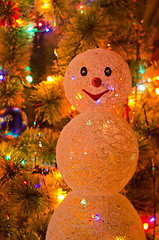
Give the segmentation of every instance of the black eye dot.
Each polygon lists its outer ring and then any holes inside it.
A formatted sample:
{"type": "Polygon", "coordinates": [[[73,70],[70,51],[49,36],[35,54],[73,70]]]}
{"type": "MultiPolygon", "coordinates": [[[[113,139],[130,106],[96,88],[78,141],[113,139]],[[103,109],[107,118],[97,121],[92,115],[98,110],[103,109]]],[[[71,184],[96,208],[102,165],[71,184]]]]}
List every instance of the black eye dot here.
{"type": "Polygon", "coordinates": [[[80,72],[82,76],[86,76],[87,74],[87,68],[86,67],[82,67],[80,71],[80,72]]]}
{"type": "Polygon", "coordinates": [[[110,76],[112,72],[112,70],[108,67],[106,67],[104,71],[106,76],[110,76]]]}

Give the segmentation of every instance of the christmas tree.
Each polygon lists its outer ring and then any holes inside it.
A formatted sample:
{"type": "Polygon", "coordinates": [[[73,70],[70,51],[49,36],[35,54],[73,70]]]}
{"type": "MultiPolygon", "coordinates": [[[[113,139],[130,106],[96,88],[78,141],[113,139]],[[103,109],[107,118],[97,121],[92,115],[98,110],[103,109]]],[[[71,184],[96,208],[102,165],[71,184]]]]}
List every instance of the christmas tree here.
{"type": "MultiPolygon", "coordinates": [[[[69,63],[76,55],[89,49],[98,48],[110,49],[118,53],[125,58],[130,67],[133,81],[131,93],[124,107],[120,111],[135,131],[139,145],[139,161],[135,175],[122,192],[132,203],[140,215],[148,239],[158,239],[159,234],[158,223],[158,163],[159,111],[159,65],[157,61],[152,62],[152,54],[154,50],[158,27],[157,22],[157,13],[155,16],[154,9],[158,7],[150,1],[119,0],[85,1],[72,0],[66,1],[62,0],[54,1],[45,0],[35,1],[30,0],[24,1],[19,0],[15,2],[3,0],[0,3],[0,112],[1,125],[0,150],[0,239],[45,239],[46,232],[49,220],[54,211],[70,190],[60,175],[56,161],[56,145],[61,129],[74,117],[79,113],[66,99],[63,86],[63,80],[66,69],[69,63]],[[7,128],[7,124],[3,127],[4,110],[17,112],[17,108],[22,116],[16,115],[22,126],[17,125],[11,129],[7,128]],[[24,120],[23,112],[28,117],[24,120]]],[[[6,124],[10,121],[5,118],[6,124]]]]}

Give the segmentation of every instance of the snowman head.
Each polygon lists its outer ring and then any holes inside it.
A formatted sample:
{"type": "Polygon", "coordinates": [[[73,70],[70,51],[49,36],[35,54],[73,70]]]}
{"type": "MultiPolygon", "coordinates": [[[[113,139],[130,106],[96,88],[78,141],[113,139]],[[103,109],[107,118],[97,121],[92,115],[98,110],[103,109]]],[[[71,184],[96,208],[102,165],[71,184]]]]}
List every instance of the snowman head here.
{"type": "Polygon", "coordinates": [[[101,109],[106,110],[119,108],[125,101],[130,91],[132,81],[130,71],[127,63],[121,56],[114,52],[109,50],[97,48],[97,49],[88,50],[76,56],[69,64],[65,74],[64,84],[66,96],[70,102],[78,111],[82,112],[90,109],[95,110],[101,109]]]}

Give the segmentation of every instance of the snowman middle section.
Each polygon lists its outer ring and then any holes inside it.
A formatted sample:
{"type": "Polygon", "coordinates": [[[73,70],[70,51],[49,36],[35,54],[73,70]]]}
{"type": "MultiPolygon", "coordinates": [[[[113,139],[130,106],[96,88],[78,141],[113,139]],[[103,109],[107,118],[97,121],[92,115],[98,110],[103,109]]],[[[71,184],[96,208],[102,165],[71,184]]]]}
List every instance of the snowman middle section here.
{"type": "Polygon", "coordinates": [[[61,133],[57,145],[57,162],[59,170],[67,184],[74,190],[86,195],[102,195],[116,193],[122,190],[127,183],[132,177],[136,168],[138,156],[138,143],[135,135],[129,124],[120,116],[113,112],[109,111],[98,112],[96,111],[86,111],[88,112],[81,113],[68,124],[64,128],[61,133]]]}

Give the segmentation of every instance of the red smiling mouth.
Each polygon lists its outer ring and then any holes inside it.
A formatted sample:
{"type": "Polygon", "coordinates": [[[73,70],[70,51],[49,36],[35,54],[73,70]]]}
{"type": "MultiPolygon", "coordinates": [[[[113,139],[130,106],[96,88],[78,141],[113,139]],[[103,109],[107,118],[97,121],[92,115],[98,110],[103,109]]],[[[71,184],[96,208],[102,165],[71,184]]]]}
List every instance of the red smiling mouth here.
{"type": "Polygon", "coordinates": [[[83,91],[95,101],[96,101],[102,96],[110,90],[108,89],[100,93],[96,94],[92,94],[87,91],[88,90],[82,89],[82,91],[83,91]]]}

